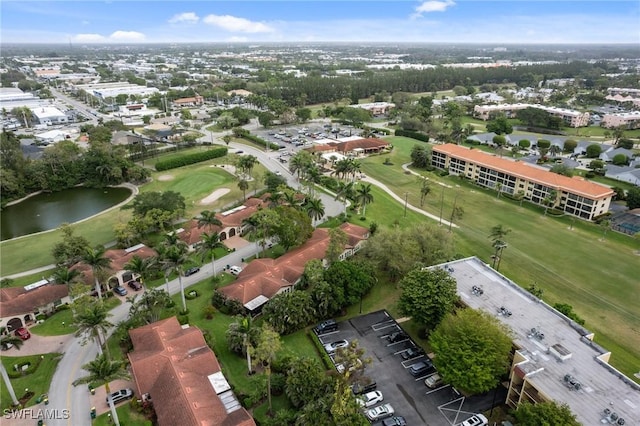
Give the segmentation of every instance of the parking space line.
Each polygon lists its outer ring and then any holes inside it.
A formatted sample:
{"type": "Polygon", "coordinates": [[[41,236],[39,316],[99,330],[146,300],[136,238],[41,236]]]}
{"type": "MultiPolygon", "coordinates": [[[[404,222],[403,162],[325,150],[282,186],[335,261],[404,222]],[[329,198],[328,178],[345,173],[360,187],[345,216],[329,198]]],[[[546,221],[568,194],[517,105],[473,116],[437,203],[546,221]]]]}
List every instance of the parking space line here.
{"type": "Polygon", "coordinates": [[[386,345],[387,347],[401,343],[403,343],[409,340],[410,339],[406,339],[404,340],[392,343],[390,343],[386,345]]]}
{"type": "Polygon", "coordinates": [[[374,331],[378,331],[391,327],[397,327],[396,323],[393,319],[388,321],[382,322],[371,326],[374,331]]]}
{"type": "Polygon", "coordinates": [[[424,394],[428,395],[450,387],[452,385],[447,384],[442,386],[441,386],[437,388],[429,390],[424,394]]]}
{"type": "Polygon", "coordinates": [[[425,357],[425,355],[423,354],[409,360],[402,361],[401,363],[402,365],[405,369],[416,363],[415,360],[425,357]],[[407,364],[408,363],[410,364],[407,364]]]}

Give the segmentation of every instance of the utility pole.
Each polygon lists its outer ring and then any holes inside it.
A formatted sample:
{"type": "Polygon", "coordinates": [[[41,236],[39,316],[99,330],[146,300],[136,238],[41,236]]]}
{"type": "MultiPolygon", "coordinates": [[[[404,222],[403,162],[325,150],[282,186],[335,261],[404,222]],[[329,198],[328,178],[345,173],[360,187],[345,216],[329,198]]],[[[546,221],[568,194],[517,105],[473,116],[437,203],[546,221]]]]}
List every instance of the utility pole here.
{"type": "Polygon", "coordinates": [[[444,198],[444,184],[442,188],[441,201],[441,205],[439,219],[439,225],[442,225],[443,206],[444,198]]]}
{"type": "Polygon", "coordinates": [[[405,199],[404,212],[404,216],[406,219],[407,209],[408,193],[409,192],[405,192],[405,199]]]}

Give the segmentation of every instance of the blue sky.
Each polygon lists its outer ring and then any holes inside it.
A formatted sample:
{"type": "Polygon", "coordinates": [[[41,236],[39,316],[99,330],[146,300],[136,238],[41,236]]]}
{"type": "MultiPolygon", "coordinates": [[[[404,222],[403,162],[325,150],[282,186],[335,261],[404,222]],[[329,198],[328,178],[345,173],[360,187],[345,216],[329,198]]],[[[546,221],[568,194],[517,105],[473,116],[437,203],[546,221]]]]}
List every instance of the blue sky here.
{"type": "Polygon", "coordinates": [[[348,1],[270,1],[134,1],[122,0],[100,1],[57,1],[3,0],[0,4],[0,35],[2,43],[77,43],[235,42],[372,42],[530,43],[637,43],[640,47],[640,0],[614,1],[558,1],[546,0],[534,1],[514,0],[492,1],[475,0],[385,1],[354,0],[348,1]]]}

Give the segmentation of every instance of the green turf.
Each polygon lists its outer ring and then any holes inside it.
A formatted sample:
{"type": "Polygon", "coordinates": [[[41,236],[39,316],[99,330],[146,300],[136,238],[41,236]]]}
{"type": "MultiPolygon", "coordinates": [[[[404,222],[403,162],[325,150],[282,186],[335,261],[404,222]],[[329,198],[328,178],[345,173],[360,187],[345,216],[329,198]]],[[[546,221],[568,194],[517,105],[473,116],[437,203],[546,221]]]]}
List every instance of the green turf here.
{"type": "MultiPolygon", "coordinates": [[[[73,313],[72,309],[64,309],[54,314],[43,322],[30,328],[31,332],[37,335],[46,336],[54,336],[70,334],[75,332],[78,329],[72,325],[73,321],[73,313]]],[[[108,310],[110,310],[122,303],[117,297],[112,297],[105,300],[105,304],[108,310]]]]}
{"type": "MultiPolygon", "coordinates": [[[[132,409],[130,403],[125,403],[116,408],[119,422],[123,426],[151,426],[152,422],[139,413],[132,409]]],[[[93,426],[108,426],[114,424],[110,417],[110,411],[97,417],[92,423],[93,426]]]]}
{"type": "MultiPolygon", "coordinates": [[[[14,371],[14,365],[26,362],[36,363],[39,358],[43,357],[40,362],[37,368],[33,373],[14,379],[10,379],[17,398],[20,399],[25,393],[26,389],[33,392],[34,396],[26,402],[25,406],[30,406],[36,404],[36,400],[40,395],[48,393],[51,380],[61,356],[61,354],[55,353],[18,357],[2,356],[1,360],[7,371],[14,371]]],[[[10,407],[12,403],[9,393],[4,381],[1,381],[0,390],[0,404],[2,409],[10,407]]],[[[28,340],[25,345],[30,343],[28,340]]]]}

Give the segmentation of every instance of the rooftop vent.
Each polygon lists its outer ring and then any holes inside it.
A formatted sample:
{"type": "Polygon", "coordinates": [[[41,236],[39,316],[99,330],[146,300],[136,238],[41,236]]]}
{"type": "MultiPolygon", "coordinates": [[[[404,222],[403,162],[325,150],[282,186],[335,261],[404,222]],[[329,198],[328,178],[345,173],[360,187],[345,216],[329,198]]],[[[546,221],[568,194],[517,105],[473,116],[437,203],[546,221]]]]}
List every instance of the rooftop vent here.
{"type": "Polygon", "coordinates": [[[473,285],[472,290],[472,294],[479,296],[483,295],[484,291],[480,286],[473,285]]]}
{"type": "Polygon", "coordinates": [[[582,386],[580,382],[574,377],[569,374],[566,374],[563,379],[564,382],[567,387],[572,390],[576,390],[576,391],[580,390],[582,386]]]}
{"type": "Polygon", "coordinates": [[[624,418],[619,417],[619,416],[616,412],[612,412],[609,408],[605,408],[603,412],[603,418],[601,423],[607,423],[611,425],[616,425],[620,426],[625,425],[626,422],[624,418]]]}
{"type": "Polygon", "coordinates": [[[571,358],[572,357],[572,353],[570,351],[560,344],[553,344],[549,349],[549,353],[553,355],[560,361],[565,361],[571,358]]]}
{"type": "Polygon", "coordinates": [[[539,340],[543,340],[544,338],[544,333],[538,328],[534,328],[536,327],[532,328],[531,328],[530,332],[527,335],[527,337],[531,339],[534,338],[539,340]]]}

